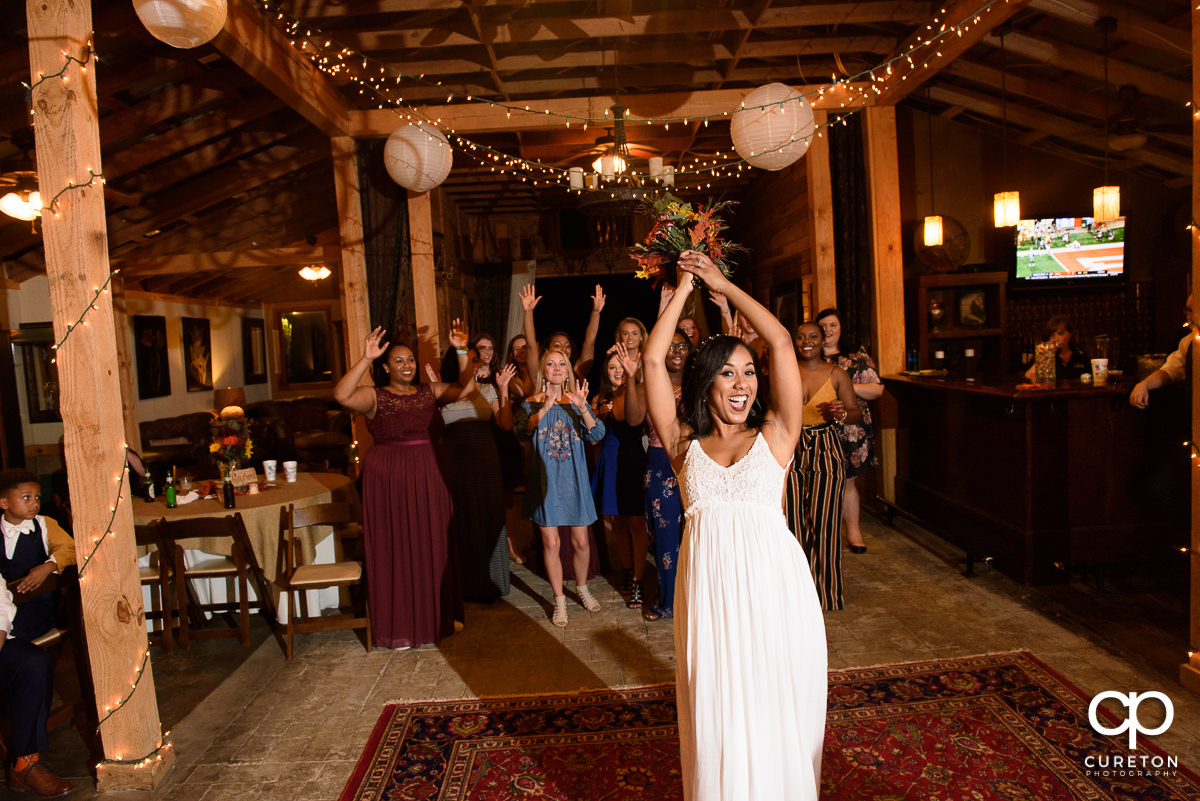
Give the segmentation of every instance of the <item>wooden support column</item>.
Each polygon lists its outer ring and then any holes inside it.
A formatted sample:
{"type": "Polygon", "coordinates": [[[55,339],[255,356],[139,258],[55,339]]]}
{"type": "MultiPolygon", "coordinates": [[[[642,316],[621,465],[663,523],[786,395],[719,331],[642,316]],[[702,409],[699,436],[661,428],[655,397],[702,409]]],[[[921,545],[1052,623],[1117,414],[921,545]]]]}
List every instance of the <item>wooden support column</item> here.
{"type": "Polygon", "coordinates": [[[42,225],[54,334],[61,343],[57,355],[65,436],[65,457],[73,509],[88,656],[93,674],[104,759],[97,769],[99,790],[152,789],[161,783],[175,759],[172,749],[164,746],[148,652],[129,493],[125,473],[121,388],[111,293],[96,292],[109,283],[108,245],[102,182],[89,183],[89,171],[101,173],[94,58],[89,53],[92,24],[90,0],[26,0],[39,183],[44,203],[56,202],[55,213],[43,212],[42,225]]]}
{"type": "MultiPolygon", "coordinates": [[[[347,366],[355,364],[362,356],[365,340],[372,329],[367,292],[366,260],[360,185],[356,144],[352,137],[332,137],[331,144],[338,213],[341,254],[340,265],[340,290],[347,366]]],[[[357,474],[362,458],[373,441],[367,429],[365,416],[355,414],[352,419],[355,447],[355,460],[352,467],[357,474]]],[[[372,385],[372,376],[369,370],[361,383],[365,386],[372,385]]]]}
{"type": "MultiPolygon", "coordinates": [[[[879,371],[881,375],[897,373],[905,368],[905,339],[900,197],[895,107],[872,106],[864,109],[864,134],[872,234],[873,304],[879,371]]],[[[896,451],[896,412],[894,399],[886,392],[880,400],[880,429],[881,493],[887,501],[895,501],[896,451]]]]}
{"type": "MultiPolygon", "coordinates": [[[[1191,460],[1190,608],[1189,651],[1188,661],[1180,666],[1180,682],[1194,692],[1200,692],[1200,467],[1195,460],[1191,460]]],[[[1200,349],[1194,342],[1189,351],[1192,370],[1192,412],[1191,441],[1194,454],[1200,429],[1200,349]]],[[[1200,12],[1200,6],[1193,6],[1191,17],[1193,72],[1192,89],[1192,110],[1200,108],[1200,12]]],[[[1200,186],[1194,178],[1200,175],[1200,120],[1193,113],[1192,182],[1192,219],[1196,220],[1200,210],[1200,186]]],[[[1192,230],[1192,280],[1193,304],[1200,287],[1200,232],[1192,230]]]]}
{"type": "MultiPolygon", "coordinates": [[[[837,306],[832,188],[830,161],[830,149],[828,136],[823,135],[812,138],[806,157],[806,169],[808,188],[811,235],[811,254],[813,293],[813,312],[837,306]]],[[[816,130],[821,130],[827,119],[826,111],[814,110],[816,130]]]]}
{"type": "Polygon", "coordinates": [[[423,370],[426,363],[440,369],[441,352],[436,282],[434,268],[432,213],[429,192],[419,193],[408,191],[408,206],[415,314],[419,367],[423,370]]]}

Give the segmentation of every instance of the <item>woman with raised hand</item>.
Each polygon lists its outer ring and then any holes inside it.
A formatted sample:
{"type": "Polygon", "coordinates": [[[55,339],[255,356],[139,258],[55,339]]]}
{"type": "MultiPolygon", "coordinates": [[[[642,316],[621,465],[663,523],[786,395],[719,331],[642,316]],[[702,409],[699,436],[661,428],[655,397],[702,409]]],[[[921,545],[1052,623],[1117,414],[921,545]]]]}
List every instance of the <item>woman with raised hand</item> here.
{"type": "Polygon", "coordinates": [[[607,430],[592,478],[592,490],[598,512],[607,519],[611,527],[623,575],[622,591],[627,597],[627,607],[639,610],[643,605],[642,582],[648,544],[645,511],[644,481],[646,469],[646,454],[642,442],[644,413],[635,421],[628,418],[629,395],[640,392],[635,377],[639,373],[641,354],[637,349],[631,351],[622,344],[616,344],[607,356],[603,386],[592,401],[596,417],[603,421],[607,430]]]}
{"type": "Polygon", "coordinates": [[[582,606],[591,612],[600,611],[600,605],[587,588],[587,576],[590,558],[589,526],[597,519],[595,503],[591,495],[584,441],[599,442],[605,435],[605,425],[597,419],[588,403],[586,381],[577,382],[566,355],[562,351],[548,350],[542,355],[538,373],[538,392],[520,405],[514,421],[514,431],[519,438],[532,441],[533,453],[525,494],[525,515],[539,527],[542,538],[545,570],[554,593],[553,625],[563,628],[569,623],[563,587],[563,567],[560,561],[559,525],[570,527],[577,595],[582,606]]]}
{"type": "MultiPolygon", "coordinates": [[[[677,479],[671,460],[653,420],[646,417],[648,437],[647,466],[645,485],[646,520],[649,530],[653,531],[655,564],[657,576],[657,595],[653,604],[644,614],[645,619],[652,621],[674,618],[675,591],[683,524],[683,511],[677,479]]],[[[681,330],[674,329],[664,363],[675,400],[681,398],[685,364],[691,352],[690,342],[681,330]]],[[[626,417],[633,423],[645,418],[645,386],[640,392],[627,395],[626,417]]],[[[664,286],[663,296],[669,296],[671,291],[664,286]]],[[[669,298],[664,304],[664,309],[670,306],[669,298]]]]}
{"type": "Polygon", "coordinates": [[[441,412],[445,425],[443,443],[449,467],[448,481],[454,505],[451,533],[455,549],[463,597],[469,601],[490,603],[509,593],[509,547],[506,526],[506,504],[500,455],[493,429],[511,432],[512,418],[508,386],[516,369],[510,364],[500,370],[493,337],[486,334],[476,334],[468,354],[469,366],[479,387],[476,393],[442,407],[441,412]]]}
{"type": "Polygon", "coordinates": [[[802,427],[803,388],[787,330],[762,306],[729,281],[706,255],[690,250],[679,256],[681,284],[652,331],[643,356],[648,411],[677,474],[686,512],[675,603],[676,682],[684,797],[688,801],[811,801],[818,798],[826,703],[826,647],[822,614],[803,550],[788,529],[780,505],[785,479],[802,427]],[[678,318],[693,288],[690,273],[711,289],[723,292],[767,342],[773,361],[769,400],[759,396],[757,355],[737,338],[722,335],[705,340],[691,355],[684,375],[682,404],[678,412],[666,361],[678,318]]]}
{"type": "Polygon", "coordinates": [[[838,429],[841,424],[860,422],[862,415],[850,378],[841,368],[824,360],[822,344],[824,336],[821,327],[811,321],[796,327],[794,342],[806,399],[802,411],[803,427],[800,450],[787,485],[785,512],[790,527],[804,547],[824,611],[843,610],[840,527],[844,482],[844,454],[838,429]]]}
{"type": "Polygon", "coordinates": [[[863,416],[858,423],[847,422],[839,427],[845,458],[845,481],[842,509],[842,526],[850,551],[856,554],[867,553],[860,526],[860,511],[861,505],[858,478],[879,464],[875,451],[873,425],[868,401],[879,400],[884,390],[875,363],[864,347],[844,347],[842,343],[843,331],[840,314],[835,308],[826,308],[817,313],[815,320],[823,332],[823,358],[843,369],[850,378],[863,416]]]}
{"type": "MultiPolygon", "coordinates": [[[[362,358],[336,383],[334,398],[347,409],[364,414],[374,443],[365,456],[362,475],[364,536],[373,640],[379,648],[404,649],[438,641],[454,632],[456,621],[463,621],[462,598],[451,552],[452,501],[432,444],[444,427],[437,406],[457,400],[460,394],[474,390],[473,374],[465,387],[440,381],[421,383],[415,351],[409,345],[386,342],[384,329],[376,327],[366,339],[362,358]],[[376,386],[359,386],[376,363],[383,373],[376,386]]],[[[460,371],[467,371],[468,337],[460,321],[455,319],[449,339],[457,352],[460,371]]]]}
{"type": "MultiPolygon", "coordinates": [[[[594,358],[595,342],[599,327],[600,316],[607,299],[600,284],[596,284],[592,302],[592,307],[578,358],[571,365],[576,376],[586,377],[592,369],[594,358]]],[[[535,290],[532,284],[526,284],[519,292],[524,312],[524,333],[529,344],[529,348],[526,354],[526,361],[530,375],[537,374],[541,360],[541,353],[536,346],[537,341],[534,320],[534,310],[542,297],[535,294],[535,290]]],[[[573,343],[566,333],[559,331],[553,333],[547,338],[546,350],[559,350],[565,353],[569,361],[573,356],[573,343]]]]}

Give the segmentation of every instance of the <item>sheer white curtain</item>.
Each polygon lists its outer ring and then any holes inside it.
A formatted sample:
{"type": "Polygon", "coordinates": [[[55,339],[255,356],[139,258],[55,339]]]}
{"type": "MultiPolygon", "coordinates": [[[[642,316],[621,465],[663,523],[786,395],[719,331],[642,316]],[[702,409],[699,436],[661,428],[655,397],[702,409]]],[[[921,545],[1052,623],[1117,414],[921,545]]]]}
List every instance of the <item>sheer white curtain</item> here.
{"type": "Polygon", "coordinates": [[[497,343],[497,347],[504,347],[515,336],[523,332],[523,309],[520,297],[520,290],[527,284],[534,283],[536,275],[536,261],[532,259],[512,263],[512,276],[510,288],[507,323],[505,331],[504,344],[497,343]]]}

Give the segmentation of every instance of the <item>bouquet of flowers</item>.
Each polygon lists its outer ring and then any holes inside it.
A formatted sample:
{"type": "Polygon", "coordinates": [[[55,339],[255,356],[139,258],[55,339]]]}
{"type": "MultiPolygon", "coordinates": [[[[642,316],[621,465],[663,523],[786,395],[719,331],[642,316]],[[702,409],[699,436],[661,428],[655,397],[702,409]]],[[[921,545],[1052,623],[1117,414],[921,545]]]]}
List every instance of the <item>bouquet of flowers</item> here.
{"type": "Polygon", "coordinates": [[[684,251],[693,250],[705,253],[726,276],[730,276],[734,267],[729,258],[746,250],[742,246],[723,239],[721,234],[727,227],[718,213],[736,203],[733,201],[723,201],[695,207],[667,193],[644,204],[644,210],[655,216],[655,224],[643,242],[634,246],[631,256],[638,264],[636,277],[650,280],[656,287],[664,281],[671,285],[677,285],[676,269],[679,255],[684,251]]]}
{"type": "Polygon", "coordinates": [[[253,452],[253,445],[246,420],[241,418],[218,418],[213,428],[214,438],[209,447],[210,452],[216,460],[231,469],[238,467],[242,462],[250,459],[253,452]]]}

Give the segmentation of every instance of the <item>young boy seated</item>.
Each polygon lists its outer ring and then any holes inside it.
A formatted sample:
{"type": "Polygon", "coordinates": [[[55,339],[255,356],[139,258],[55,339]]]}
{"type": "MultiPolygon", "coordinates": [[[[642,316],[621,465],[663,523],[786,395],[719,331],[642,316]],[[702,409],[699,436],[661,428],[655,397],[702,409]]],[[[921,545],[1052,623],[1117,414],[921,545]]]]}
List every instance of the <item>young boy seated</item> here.
{"type": "MultiPolygon", "coordinates": [[[[0,529],[3,535],[3,551],[0,555],[0,575],[13,590],[24,594],[33,591],[50,575],[76,563],[74,540],[52,519],[39,515],[41,486],[38,477],[28,470],[11,469],[0,472],[0,529]]],[[[31,642],[54,626],[55,619],[54,595],[48,592],[21,604],[12,625],[11,637],[31,642]]]]}
{"type": "Polygon", "coordinates": [[[8,788],[14,792],[33,792],[36,796],[45,798],[66,795],[73,789],[71,782],[56,776],[39,763],[40,754],[48,749],[47,721],[52,695],[52,665],[48,653],[30,642],[8,637],[17,611],[5,582],[0,580],[0,690],[7,699],[12,728],[12,747],[14,759],[7,767],[8,788]]]}

